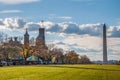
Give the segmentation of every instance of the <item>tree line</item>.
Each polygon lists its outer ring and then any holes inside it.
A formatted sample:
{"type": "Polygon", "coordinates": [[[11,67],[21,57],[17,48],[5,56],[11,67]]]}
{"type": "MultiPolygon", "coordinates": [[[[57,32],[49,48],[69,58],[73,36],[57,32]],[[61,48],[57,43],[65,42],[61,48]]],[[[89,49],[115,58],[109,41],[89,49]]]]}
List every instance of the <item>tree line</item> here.
{"type": "Polygon", "coordinates": [[[55,64],[87,64],[91,63],[90,59],[85,55],[81,56],[74,51],[66,51],[65,53],[63,49],[55,48],[51,50],[45,49],[37,49],[36,47],[30,46],[29,48],[25,49],[24,47],[12,46],[1,46],[0,49],[0,60],[4,60],[7,61],[15,58],[20,59],[20,58],[24,58],[25,62],[24,63],[28,62],[27,61],[27,58],[33,55],[37,56],[40,60],[41,58],[45,64],[52,64],[50,63],[55,64]]]}

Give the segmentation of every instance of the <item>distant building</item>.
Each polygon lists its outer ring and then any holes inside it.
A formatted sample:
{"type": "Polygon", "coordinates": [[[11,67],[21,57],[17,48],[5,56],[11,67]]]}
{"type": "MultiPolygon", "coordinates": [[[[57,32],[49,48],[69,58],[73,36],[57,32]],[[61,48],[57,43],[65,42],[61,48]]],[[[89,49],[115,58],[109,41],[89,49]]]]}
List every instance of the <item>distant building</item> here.
{"type": "Polygon", "coordinates": [[[3,45],[6,46],[17,46],[21,47],[22,46],[21,42],[16,39],[19,37],[14,37],[14,41],[12,38],[12,36],[8,42],[4,42],[3,45]]]}
{"type": "Polygon", "coordinates": [[[46,48],[45,41],[45,34],[44,33],[45,29],[43,28],[39,28],[39,33],[36,39],[36,45],[35,46],[40,48],[41,49],[45,49],[46,48]]]}
{"type": "MultiPolygon", "coordinates": [[[[36,39],[35,44],[35,45],[31,47],[34,47],[36,49],[40,49],[38,50],[43,49],[47,49],[46,45],[45,44],[45,29],[43,28],[39,28],[39,33],[36,39]]],[[[24,47],[27,48],[30,46],[29,35],[27,29],[26,30],[26,31],[24,35],[24,47]]]]}
{"type": "Polygon", "coordinates": [[[27,30],[26,28],[26,33],[24,35],[24,47],[27,48],[29,47],[29,35],[27,30]]]}
{"type": "MultiPolygon", "coordinates": [[[[17,46],[21,47],[25,46],[23,47],[27,49],[27,47],[28,49],[30,45],[31,47],[29,38],[29,34],[27,30],[26,28],[26,31],[24,35],[24,42],[22,45],[21,42],[17,40],[17,37],[14,37],[14,41],[12,37],[8,40],[10,41],[4,42],[4,44],[2,45],[7,46],[17,46]]],[[[47,49],[47,46],[45,44],[45,29],[43,28],[39,28],[39,33],[36,39],[35,44],[36,45],[32,46],[33,48],[41,50],[39,49],[47,49]]]]}

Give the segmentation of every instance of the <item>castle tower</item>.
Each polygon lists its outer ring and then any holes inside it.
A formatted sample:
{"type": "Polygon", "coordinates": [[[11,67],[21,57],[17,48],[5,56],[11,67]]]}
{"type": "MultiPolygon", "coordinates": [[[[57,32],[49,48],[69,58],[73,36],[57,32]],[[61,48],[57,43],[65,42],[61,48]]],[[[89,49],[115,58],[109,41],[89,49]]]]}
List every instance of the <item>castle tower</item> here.
{"type": "Polygon", "coordinates": [[[13,43],[13,41],[12,36],[9,41],[9,43],[13,43]]]}
{"type": "Polygon", "coordinates": [[[106,64],[107,64],[107,44],[106,31],[106,25],[104,23],[103,28],[103,63],[106,64]]]}
{"type": "Polygon", "coordinates": [[[17,42],[17,38],[19,37],[14,37],[14,41],[17,42]]]}
{"type": "Polygon", "coordinates": [[[29,47],[29,35],[27,30],[26,28],[26,33],[24,35],[24,47],[27,48],[29,47]]]}
{"type": "Polygon", "coordinates": [[[39,28],[39,33],[36,39],[36,46],[45,46],[45,38],[44,33],[45,29],[43,28],[39,28]]]}
{"type": "Polygon", "coordinates": [[[13,44],[13,41],[12,36],[9,41],[9,43],[12,47],[13,44]]]}

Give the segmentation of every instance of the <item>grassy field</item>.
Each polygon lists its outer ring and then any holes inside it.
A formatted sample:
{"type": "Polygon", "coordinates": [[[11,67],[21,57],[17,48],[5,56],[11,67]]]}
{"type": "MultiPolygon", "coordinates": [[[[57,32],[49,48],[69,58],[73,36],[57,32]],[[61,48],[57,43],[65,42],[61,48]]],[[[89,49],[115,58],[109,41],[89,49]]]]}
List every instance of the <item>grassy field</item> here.
{"type": "Polygon", "coordinates": [[[116,65],[38,65],[36,66],[19,66],[13,67],[15,66],[9,67],[1,67],[0,70],[0,80],[120,80],[120,66],[116,65]]]}

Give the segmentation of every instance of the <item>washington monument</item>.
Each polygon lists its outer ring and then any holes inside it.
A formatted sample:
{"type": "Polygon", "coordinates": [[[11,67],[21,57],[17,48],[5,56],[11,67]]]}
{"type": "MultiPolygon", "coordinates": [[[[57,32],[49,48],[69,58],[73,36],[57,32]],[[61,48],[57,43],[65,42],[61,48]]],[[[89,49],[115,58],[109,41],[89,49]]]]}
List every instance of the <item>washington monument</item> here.
{"type": "Polygon", "coordinates": [[[107,44],[106,31],[106,25],[104,23],[103,28],[103,64],[107,64],[107,44]]]}

